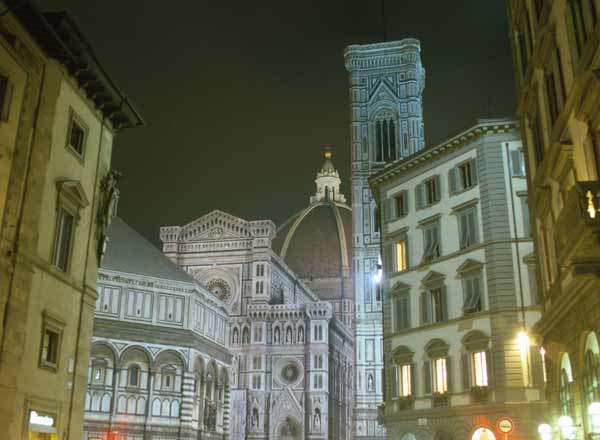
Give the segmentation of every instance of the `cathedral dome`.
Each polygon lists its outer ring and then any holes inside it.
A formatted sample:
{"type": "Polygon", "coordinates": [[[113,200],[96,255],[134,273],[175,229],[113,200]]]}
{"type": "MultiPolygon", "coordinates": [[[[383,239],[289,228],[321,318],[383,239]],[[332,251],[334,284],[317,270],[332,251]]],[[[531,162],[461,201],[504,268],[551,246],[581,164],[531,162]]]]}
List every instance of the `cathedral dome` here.
{"type": "Polygon", "coordinates": [[[289,219],[279,228],[276,238],[273,242],[273,249],[300,278],[306,279],[317,278],[331,278],[344,276],[343,268],[347,270],[351,264],[351,232],[352,218],[351,209],[346,205],[327,201],[313,204],[297,213],[289,219]]]}
{"type": "Polygon", "coordinates": [[[348,295],[351,281],[352,255],[352,210],[345,202],[345,198],[339,191],[340,179],[330,159],[331,155],[328,151],[325,163],[317,175],[317,193],[311,197],[309,205],[292,216],[278,228],[277,235],[272,244],[273,249],[295,273],[309,285],[321,299],[339,299],[348,295]]]}

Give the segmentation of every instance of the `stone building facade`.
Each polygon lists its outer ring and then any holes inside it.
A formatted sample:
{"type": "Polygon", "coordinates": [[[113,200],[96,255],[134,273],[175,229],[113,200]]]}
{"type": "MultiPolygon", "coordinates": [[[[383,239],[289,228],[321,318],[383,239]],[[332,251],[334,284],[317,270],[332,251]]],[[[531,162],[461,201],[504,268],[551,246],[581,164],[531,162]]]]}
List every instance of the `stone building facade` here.
{"type": "Polygon", "coordinates": [[[542,360],[539,345],[528,343],[526,337],[540,317],[535,278],[535,260],[528,210],[524,159],[518,124],[511,120],[481,120],[473,127],[441,144],[394,163],[369,178],[382,215],[382,240],[385,292],[384,303],[385,401],[381,414],[389,439],[400,440],[429,439],[451,440],[504,438],[495,426],[498,419],[508,417],[514,421],[514,438],[529,440],[537,439],[537,425],[543,417],[544,402],[542,360]]]}
{"type": "Polygon", "coordinates": [[[0,34],[0,379],[0,424],[5,439],[80,439],[82,435],[84,398],[96,292],[97,270],[107,215],[117,194],[110,166],[113,138],[120,129],[141,124],[140,117],[91,52],[90,46],[72,20],[65,14],[42,14],[31,2],[6,0],[1,3],[0,34]]]}
{"type": "Polygon", "coordinates": [[[383,428],[377,421],[377,408],[383,398],[383,339],[381,315],[382,309],[382,291],[374,280],[380,266],[380,232],[377,219],[377,206],[372,196],[368,181],[369,176],[384,168],[387,163],[415,154],[424,147],[422,104],[422,93],[425,81],[425,71],[420,61],[420,41],[413,39],[374,44],[349,46],[344,53],[345,65],[349,75],[351,155],[352,213],[352,245],[354,281],[356,368],[355,424],[354,435],[358,438],[380,438],[386,435],[383,428]]]}
{"type": "Polygon", "coordinates": [[[598,299],[600,259],[600,248],[598,244],[600,193],[599,175],[600,153],[598,133],[600,129],[600,84],[597,73],[600,66],[600,29],[598,25],[600,2],[593,0],[556,0],[538,1],[512,0],[507,3],[518,99],[517,112],[522,122],[522,131],[525,144],[533,231],[538,263],[538,281],[544,313],[536,329],[542,341],[545,352],[547,376],[546,393],[550,408],[545,421],[548,438],[560,432],[559,417],[570,432],[562,432],[563,438],[587,439],[600,433],[600,421],[592,404],[600,403],[600,357],[597,340],[600,329],[600,303],[598,299]]]}
{"type": "MultiPolygon", "coordinates": [[[[230,309],[230,349],[233,355],[230,384],[231,414],[229,439],[351,439],[352,417],[354,358],[352,329],[343,319],[353,308],[344,300],[343,287],[348,277],[342,266],[337,266],[337,274],[320,272],[327,276],[304,279],[289,266],[308,260],[310,264],[327,266],[331,248],[322,254],[306,253],[301,259],[303,240],[276,240],[284,231],[278,231],[272,221],[247,221],[220,211],[214,211],[183,226],[171,226],[160,228],[164,253],[225,303],[230,309]],[[274,251],[280,244],[286,246],[289,263],[274,251]],[[309,287],[309,282],[314,282],[315,291],[309,287]]],[[[323,167],[324,179],[318,180],[314,211],[304,216],[319,224],[333,222],[326,229],[335,235],[328,243],[337,248],[337,263],[349,256],[342,257],[339,227],[344,225],[340,218],[337,203],[342,200],[338,190],[334,200],[335,177],[328,167],[323,167]]],[[[295,224],[296,233],[305,227],[295,224]]],[[[310,230],[319,235],[320,228],[310,230]]]]}
{"type": "Polygon", "coordinates": [[[85,439],[103,440],[115,438],[123,440],[170,439],[225,439],[229,430],[230,408],[230,383],[232,356],[228,348],[229,332],[229,313],[226,305],[127,225],[119,218],[114,218],[108,231],[109,244],[99,272],[98,289],[85,404],[85,439]]]}

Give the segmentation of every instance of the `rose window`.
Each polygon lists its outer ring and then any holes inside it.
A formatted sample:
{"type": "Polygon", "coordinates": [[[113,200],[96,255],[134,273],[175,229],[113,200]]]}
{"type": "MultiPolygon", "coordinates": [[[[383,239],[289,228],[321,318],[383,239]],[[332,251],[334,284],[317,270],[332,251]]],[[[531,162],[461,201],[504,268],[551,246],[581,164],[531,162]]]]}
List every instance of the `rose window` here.
{"type": "Polygon", "coordinates": [[[231,296],[231,290],[229,284],[225,281],[221,279],[213,279],[207,283],[207,289],[211,292],[216,296],[223,301],[227,302],[231,296]]]}

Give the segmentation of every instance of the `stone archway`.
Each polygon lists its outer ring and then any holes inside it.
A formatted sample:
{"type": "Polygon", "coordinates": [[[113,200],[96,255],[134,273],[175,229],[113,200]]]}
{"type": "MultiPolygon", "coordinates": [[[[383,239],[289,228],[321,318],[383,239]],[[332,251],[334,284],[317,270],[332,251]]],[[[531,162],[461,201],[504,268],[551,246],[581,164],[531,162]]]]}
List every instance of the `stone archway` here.
{"type": "Polygon", "coordinates": [[[276,431],[276,440],[301,440],[303,436],[301,424],[293,417],[288,416],[283,420],[281,421],[276,431]]]}

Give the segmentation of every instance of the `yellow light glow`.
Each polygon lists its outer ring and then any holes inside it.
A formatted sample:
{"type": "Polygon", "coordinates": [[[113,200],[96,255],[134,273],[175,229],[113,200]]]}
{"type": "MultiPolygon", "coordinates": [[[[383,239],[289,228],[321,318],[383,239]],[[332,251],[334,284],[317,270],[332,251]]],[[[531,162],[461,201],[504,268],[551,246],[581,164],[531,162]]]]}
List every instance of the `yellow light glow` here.
{"type": "Polygon", "coordinates": [[[596,217],[596,208],[594,205],[594,201],[593,194],[588,190],[586,194],[587,202],[587,210],[589,217],[593,219],[594,218],[596,217]]]}
{"type": "Polygon", "coordinates": [[[517,340],[517,344],[522,353],[528,350],[530,345],[530,340],[528,334],[524,331],[520,331],[518,334],[517,340]]]}

